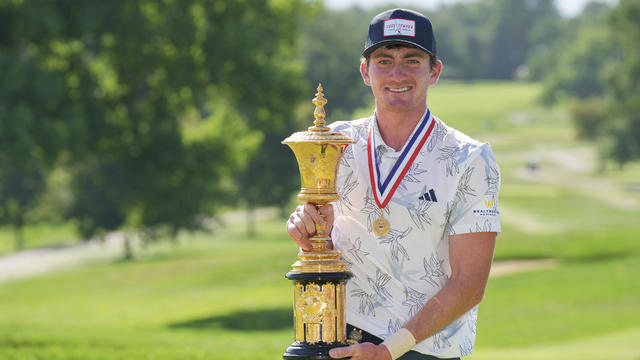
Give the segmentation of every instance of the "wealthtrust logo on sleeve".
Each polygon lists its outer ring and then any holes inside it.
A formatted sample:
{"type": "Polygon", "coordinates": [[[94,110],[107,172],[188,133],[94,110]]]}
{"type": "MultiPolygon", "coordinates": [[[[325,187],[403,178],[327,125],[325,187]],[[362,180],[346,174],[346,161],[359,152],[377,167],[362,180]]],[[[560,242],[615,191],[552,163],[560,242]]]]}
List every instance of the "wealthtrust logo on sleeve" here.
{"type": "Polygon", "coordinates": [[[415,20],[397,19],[390,19],[385,21],[384,20],[383,36],[403,36],[416,37],[415,20]]]}

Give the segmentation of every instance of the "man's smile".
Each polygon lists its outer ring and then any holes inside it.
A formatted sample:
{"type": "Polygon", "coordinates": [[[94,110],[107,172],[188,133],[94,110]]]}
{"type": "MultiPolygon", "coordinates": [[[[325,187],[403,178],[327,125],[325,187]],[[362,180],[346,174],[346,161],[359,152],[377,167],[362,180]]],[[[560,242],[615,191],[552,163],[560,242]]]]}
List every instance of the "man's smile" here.
{"type": "Polygon", "coordinates": [[[412,88],[410,87],[394,88],[386,87],[385,89],[392,92],[396,93],[400,93],[408,91],[412,88]]]}

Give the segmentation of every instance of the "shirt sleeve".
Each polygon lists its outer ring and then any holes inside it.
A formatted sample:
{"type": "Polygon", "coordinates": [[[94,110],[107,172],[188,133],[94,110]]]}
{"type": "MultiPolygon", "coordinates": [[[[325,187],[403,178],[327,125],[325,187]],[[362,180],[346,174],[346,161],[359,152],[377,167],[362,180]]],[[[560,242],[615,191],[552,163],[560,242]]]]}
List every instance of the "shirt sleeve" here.
{"type": "Polygon", "coordinates": [[[454,198],[450,205],[449,228],[449,235],[479,232],[501,232],[500,215],[498,204],[498,198],[501,180],[499,167],[493,155],[489,144],[485,143],[475,150],[470,156],[464,169],[459,178],[454,198]]]}

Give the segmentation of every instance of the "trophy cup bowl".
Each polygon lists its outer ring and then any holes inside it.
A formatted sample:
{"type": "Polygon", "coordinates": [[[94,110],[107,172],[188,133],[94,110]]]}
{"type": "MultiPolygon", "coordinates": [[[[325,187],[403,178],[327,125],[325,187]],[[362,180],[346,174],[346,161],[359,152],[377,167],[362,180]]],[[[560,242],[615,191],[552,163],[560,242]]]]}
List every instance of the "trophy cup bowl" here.
{"type": "MultiPolygon", "coordinates": [[[[299,260],[292,265],[292,270],[285,275],[294,282],[294,342],[287,349],[283,356],[284,360],[303,360],[330,359],[329,350],[334,347],[347,346],[345,312],[346,281],[351,277],[345,262],[340,259],[341,253],[326,246],[331,240],[330,236],[323,234],[324,227],[316,224],[316,234],[310,238],[312,249],[308,251],[301,250],[298,254],[299,260]]],[[[282,142],[293,150],[298,164],[301,178],[301,191],[298,196],[299,201],[308,202],[318,207],[339,199],[335,183],[339,163],[348,145],[354,143],[352,139],[325,126],[324,104],[328,101],[324,98],[322,86],[318,85],[316,96],[312,101],[316,106],[314,113],[314,126],[308,128],[308,131],[294,133],[282,142]]]]}

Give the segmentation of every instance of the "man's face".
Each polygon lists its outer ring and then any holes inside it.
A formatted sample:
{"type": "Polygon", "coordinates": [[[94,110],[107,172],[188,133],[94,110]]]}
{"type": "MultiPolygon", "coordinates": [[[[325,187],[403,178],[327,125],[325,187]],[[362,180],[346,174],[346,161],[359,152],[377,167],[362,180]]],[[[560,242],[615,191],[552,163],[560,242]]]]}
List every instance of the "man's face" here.
{"type": "Polygon", "coordinates": [[[441,63],[435,68],[431,70],[429,54],[417,48],[402,47],[392,46],[394,47],[381,46],[370,55],[369,64],[363,63],[360,70],[366,85],[371,86],[376,102],[377,109],[399,113],[420,110],[424,111],[426,104],[427,88],[437,82],[441,68],[441,63]]]}

